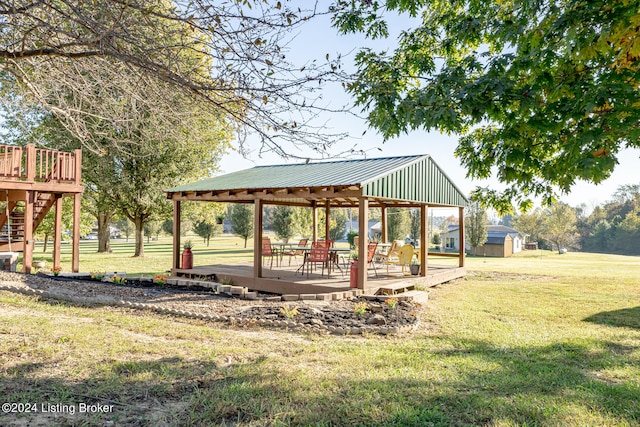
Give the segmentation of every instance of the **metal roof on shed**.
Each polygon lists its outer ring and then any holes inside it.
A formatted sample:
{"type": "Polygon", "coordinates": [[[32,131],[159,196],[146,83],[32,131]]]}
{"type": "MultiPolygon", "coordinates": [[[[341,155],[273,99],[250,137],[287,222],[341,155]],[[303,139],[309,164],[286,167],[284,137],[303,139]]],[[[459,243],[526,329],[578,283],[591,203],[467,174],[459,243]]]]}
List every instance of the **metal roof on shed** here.
{"type": "Polygon", "coordinates": [[[168,190],[169,195],[176,193],[192,193],[234,191],[250,191],[338,187],[359,187],[363,196],[420,203],[429,203],[453,206],[466,206],[468,201],[459,189],[455,186],[429,155],[412,156],[392,157],[281,165],[259,166],[184,185],[168,190]]]}

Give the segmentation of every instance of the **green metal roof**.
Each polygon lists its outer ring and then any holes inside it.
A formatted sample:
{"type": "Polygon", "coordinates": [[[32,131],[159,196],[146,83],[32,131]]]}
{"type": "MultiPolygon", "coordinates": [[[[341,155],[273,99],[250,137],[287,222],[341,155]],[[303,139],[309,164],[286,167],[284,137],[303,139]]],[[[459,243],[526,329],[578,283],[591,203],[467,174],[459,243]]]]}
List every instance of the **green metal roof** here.
{"type": "Polygon", "coordinates": [[[465,206],[469,203],[465,197],[433,160],[429,155],[408,156],[321,162],[300,164],[260,166],[219,176],[180,186],[166,191],[172,193],[206,192],[250,190],[265,190],[334,187],[361,187],[363,196],[423,203],[429,203],[453,206],[465,206]]]}

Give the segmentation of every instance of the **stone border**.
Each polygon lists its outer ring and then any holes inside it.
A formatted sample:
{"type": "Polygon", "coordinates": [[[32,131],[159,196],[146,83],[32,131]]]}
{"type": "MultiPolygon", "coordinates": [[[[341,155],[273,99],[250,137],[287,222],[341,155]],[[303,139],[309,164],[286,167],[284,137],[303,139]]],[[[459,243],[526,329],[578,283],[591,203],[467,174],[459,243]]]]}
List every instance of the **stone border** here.
{"type": "Polygon", "coordinates": [[[150,310],[160,314],[171,315],[189,318],[226,323],[235,326],[255,326],[283,328],[287,330],[324,332],[336,335],[361,335],[366,334],[395,335],[407,333],[417,329],[420,322],[417,316],[415,324],[403,326],[369,326],[365,328],[359,327],[340,327],[320,325],[307,325],[288,320],[256,319],[249,319],[241,317],[203,314],[163,307],[159,305],[143,303],[133,303],[129,301],[117,300],[112,305],[96,298],[63,295],[41,290],[9,285],[0,284],[0,290],[27,295],[70,302],[78,304],[105,306],[113,306],[131,309],[150,310]]]}
{"type": "MultiPolygon", "coordinates": [[[[197,286],[203,288],[210,289],[215,294],[223,294],[228,296],[250,300],[265,301],[282,301],[286,302],[295,301],[338,301],[345,300],[356,297],[360,297],[368,299],[377,299],[381,301],[391,298],[396,298],[400,301],[413,301],[413,296],[408,296],[400,294],[380,295],[367,295],[362,289],[354,289],[325,293],[303,294],[287,294],[262,297],[258,296],[259,291],[253,291],[244,286],[228,285],[216,282],[174,277],[167,279],[167,285],[182,286],[197,286]]],[[[57,276],[47,273],[38,273],[41,275],[52,280],[62,279],[90,280],[90,274],[84,273],[64,273],[57,276]]],[[[108,282],[108,279],[114,275],[118,275],[126,278],[126,272],[107,272],[102,282],[108,282]]],[[[136,277],[134,280],[145,282],[153,282],[153,278],[147,277],[136,277]]]]}

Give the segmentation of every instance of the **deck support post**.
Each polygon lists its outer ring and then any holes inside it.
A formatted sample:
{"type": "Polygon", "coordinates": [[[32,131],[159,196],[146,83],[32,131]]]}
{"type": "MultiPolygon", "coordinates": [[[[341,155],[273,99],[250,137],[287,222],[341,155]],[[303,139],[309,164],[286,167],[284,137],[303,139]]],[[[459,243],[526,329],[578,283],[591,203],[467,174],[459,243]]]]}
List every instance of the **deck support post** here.
{"type": "Polygon", "coordinates": [[[180,238],[181,230],[181,200],[174,200],[173,203],[174,204],[173,211],[173,258],[172,267],[173,271],[172,274],[175,275],[176,274],[176,270],[180,268],[180,256],[181,236],[180,238]]]}
{"type": "Polygon", "coordinates": [[[56,193],[55,198],[55,217],[54,226],[53,259],[53,268],[59,268],[61,263],[61,255],[62,213],[62,208],[63,200],[62,195],[56,193]]]}
{"type": "Polygon", "coordinates": [[[263,218],[263,199],[257,198],[254,202],[254,206],[255,210],[254,215],[254,278],[258,278],[262,277],[262,242],[263,232],[262,228],[263,218]]]}
{"type": "Polygon", "coordinates": [[[74,193],[73,216],[72,246],[72,272],[79,272],[79,253],[80,231],[80,217],[81,201],[82,193],[74,193]]]}
{"type": "Polygon", "coordinates": [[[459,243],[460,241],[459,248],[459,267],[465,267],[465,229],[464,224],[465,220],[464,211],[464,207],[459,207],[459,243]]]}
{"type": "Polygon", "coordinates": [[[23,262],[23,271],[30,274],[32,266],[32,260],[34,243],[33,238],[33,227],[34,223],[33,219],[34,213],[35,191],[27,191],[27,195],[25,203],[24,214],[24,239],[23,262]]]}
{"type": "Polygon", "coordinates": [[[369,200],[363,197],[359,199],[359,234],[358,257],[358,288],[362,290],[366,289],[368,274],[368,265],[367,261],[368,243],[368,222],[369,200]]]}
{"type": "Polygon", "coordinates": [[[428,205],[421,205],[420,210],[420,257],[419,261],[421,266],[420,272],[420,276],[426,277],[428,268],[428,252],[429,246],[428,235],[428,205]]]}

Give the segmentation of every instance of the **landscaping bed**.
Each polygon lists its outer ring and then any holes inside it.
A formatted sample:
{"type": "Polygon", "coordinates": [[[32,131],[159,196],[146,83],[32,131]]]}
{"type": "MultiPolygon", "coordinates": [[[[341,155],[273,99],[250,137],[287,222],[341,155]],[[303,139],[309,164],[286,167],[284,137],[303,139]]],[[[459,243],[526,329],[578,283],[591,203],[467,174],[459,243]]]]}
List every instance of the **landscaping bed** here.
{"type": "Polygon", "coordinates": [[[94,304],[120,306],[130,308],[151,310],[159,313],[236,324],[267,326],[291,329],[312,329],[339,334],[381,333],[390,334],[409,331],[417,325],[421,306],[415,303],[393,299],[381,300],[370,297],[361,297],[338,301],[326,301],[304,300],[289,302],[262,300],[248,300],[215,293],[209,288],[195,289],[191,287],[168,285],[159,286],[149,281],[129,279],[123,284],[119,284],[62,277],[49,277],[41,275],[29,275],[0,271],[0,289],[68,301],[79,304],[94,304]]]}

